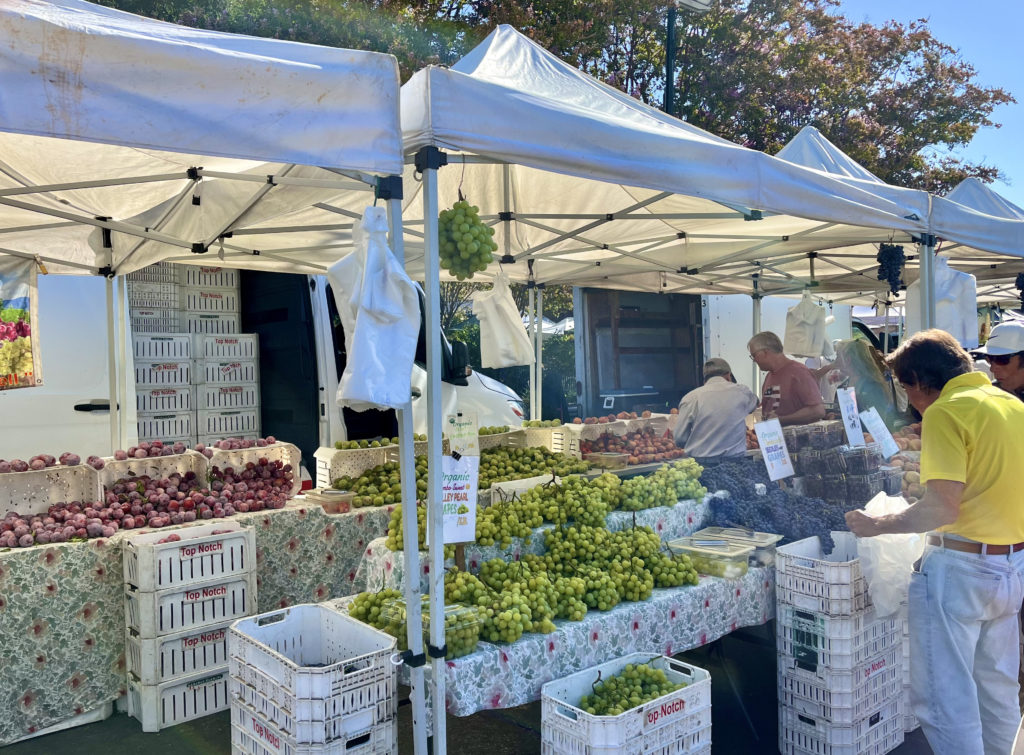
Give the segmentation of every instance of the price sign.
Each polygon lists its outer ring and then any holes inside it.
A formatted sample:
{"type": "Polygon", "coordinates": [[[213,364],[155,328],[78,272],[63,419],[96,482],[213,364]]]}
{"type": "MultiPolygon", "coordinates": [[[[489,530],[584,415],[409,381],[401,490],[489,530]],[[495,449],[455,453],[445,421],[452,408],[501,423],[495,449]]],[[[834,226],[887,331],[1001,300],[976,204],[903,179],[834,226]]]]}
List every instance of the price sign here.
{"type": "Polygon", "coordinates": [[[754,424],[754,429],[757,436],[761,452],[771,481],[773,481],[794,475],[795,471],[784,440],[781,424],[777,418],[754,424]]]}
{"type": "Polygon", "coordinates": [[[451,451],[463,456],[479,456],[480,452],[479,446],[478,423],[476,413],[460,413],[447,416],[445,424],[445,434],[449,440],[451,451]]]}
{"type": "Polygon", "coordinates": [[[874,407],[868,409],[860,413],[860,417],[864,425],[872,435],[875,441],[881,445],[881,450],[884,458],[888,460],[899,452],[899,448],[889,430],[874,407]]]}
{"type": "Polygon", "coordinates": [[[442,484],[441,499],[444,517],[444,543],[462,543],[475,541],[479,461],[479,456],[443,456],[442,461],[442,484]]]}
{"type": "Polygon", "coordinates": [[[837,397],[849,445],[853,447],[861,447],[866,445],[857,406],[856,394],[853,388],[842,388],[837,391],[837,397]]]}

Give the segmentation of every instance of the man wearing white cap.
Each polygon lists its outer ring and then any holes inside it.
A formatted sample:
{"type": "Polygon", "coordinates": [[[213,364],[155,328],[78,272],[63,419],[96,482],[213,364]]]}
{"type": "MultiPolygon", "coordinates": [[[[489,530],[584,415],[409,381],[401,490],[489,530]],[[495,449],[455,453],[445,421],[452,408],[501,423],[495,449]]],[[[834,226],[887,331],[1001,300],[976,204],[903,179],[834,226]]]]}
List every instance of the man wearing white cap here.
{"type": "Polygon", "coordinates": [[[1024,400],[1024,322],[1010,321],[995,326],[986,344],[980,348],[972,350],[972,354],[981,355],[989,365],[997,386],[1024,400]]]}
{"type": "Polygon", "coordinates": [[[703,366],[704,385],[686,394],[679,405],[679,413],[674,435],[677,446],[685,448],[689,455],[701,462],[720,460],[743,455],[746,449],[746,417],[758,404],[757,398],[748,387],[736,383],[728,362],[721,358],[711,358],[703,366]]]}

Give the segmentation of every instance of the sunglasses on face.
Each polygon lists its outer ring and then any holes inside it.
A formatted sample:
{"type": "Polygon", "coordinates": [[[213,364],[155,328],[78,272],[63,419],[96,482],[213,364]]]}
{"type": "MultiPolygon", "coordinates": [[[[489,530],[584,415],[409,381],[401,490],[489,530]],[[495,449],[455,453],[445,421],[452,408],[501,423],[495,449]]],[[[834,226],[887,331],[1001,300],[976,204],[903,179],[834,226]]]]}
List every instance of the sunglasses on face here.
{"type": "Polygon", "coordinates": [[[990,354],[985,357],[989,363],[994,365],[1005,366],[1009,364],[1012,357],[1016,356],[1016,354],[995,355],[990,354]]]}

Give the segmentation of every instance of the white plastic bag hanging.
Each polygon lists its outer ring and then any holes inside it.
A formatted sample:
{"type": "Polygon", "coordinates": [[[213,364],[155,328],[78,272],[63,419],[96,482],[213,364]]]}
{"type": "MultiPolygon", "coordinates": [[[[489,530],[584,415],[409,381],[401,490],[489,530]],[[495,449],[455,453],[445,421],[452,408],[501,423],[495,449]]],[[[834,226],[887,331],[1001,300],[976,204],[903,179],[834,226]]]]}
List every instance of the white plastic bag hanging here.
{"type": "Polygon", "coordinates": [[[415,286],[386,244],[387,220],[384,208],[367,207],[354,232],[355,251],[330,267],[327,274],[345,333],[347,364],[339,382],[336,404],[361,411],[373,408],[400,408],[408,405],[411,399],[411,377],[420,324],[419,304],[415,286]]]}
{"type": "MultiPolygon", "coordinates": [[[[917,534],[895,534],[866,538],[858,538],[857,544],[862,570],[867,581],[872,602],[878,617],[888,616],[896,613],[907,598],[913,563],[924,553],[924,536],[917,534]]],[[[909,506],[903,497],[892,497],[880,492],[864,507],[867,514],[877,516],[900,513],[909,506]]]]}
{"type": "Polygon", "coordinates": [[[500,270],[491,290],[473,293],[473,312],[480,322],[481,367],[494,368],[533,364],[535,360],[534,351],[518,310],[514,302],[506,275],[500,270]]]}

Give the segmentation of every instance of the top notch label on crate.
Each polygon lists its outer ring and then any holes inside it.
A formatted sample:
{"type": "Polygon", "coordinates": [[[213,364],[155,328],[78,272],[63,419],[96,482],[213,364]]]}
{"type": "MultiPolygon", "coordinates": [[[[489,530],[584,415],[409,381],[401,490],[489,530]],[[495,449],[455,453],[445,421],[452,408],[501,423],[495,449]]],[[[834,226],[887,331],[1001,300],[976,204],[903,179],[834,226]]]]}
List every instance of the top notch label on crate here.
{"type": "Polygon", "coordinates": [[[198,294],[200,299],[213,299],[220,300],[224,299],[224,295],[220,293],[204,291],[200,291],[198,294]]]}
{"type": "Polygon", "coordinates": [[[224,338],[218,337],[214,339],[215,343],[220,345],[225,344],[236,345],[240,342],[238,338],[224,338]]]}
{"type": "Polygon", "coordinates": [[[200,266],[199,269],[202,273],[206,273],[207,274],[220,272],[223,269],[219,267],[208,267],[200,266]]]}
{"type": "Polygon", "coordinates": [[[277,734],[262,723],[254,716],[250,716],[250,728],[257,737],[272,747],[276,750],[280,751],[281,747],[281,739],[277,734]]]}
{"type": "Polygon", "coordinates": [[[199,589],[185,590],[185,602],[195,602],[213,598],[224,597],[228,594],[228,589],[227,585],[220,585],[218,586],[206,587],[199,589]]]}
{"type": "Polygon", "coordinates": [[[686,712],[686,699],[678,698],[650,707],[644,711],[644,728],[645,730],[659,727],[674,719],[682,717],[686,712]]]}
{"type": "Polygon", "coordinates": [[[171,388],[165,388],[161,389],[154,389],[149,391],[149,396],[165,396],[178,395],[179,390],[171,388]]]}
{"type": "Polygon", "coordinates": [[[238,362],[229,363],[221,364],[220,369],[221,373],[226,374],[231,372],[242,368],[242,364],[238,362]]]}
{"type": "Polygon", "coordinates": [[[208,685],[218,683],[224,680],[225,675],[223,672],[218,674],[213,675],[189,682],[186,686],[189,689],[208,686],[208,685]]]}
{"type": "Polygon", "coordinates": [[[223,642],[226,636],[227,629],[222,628],[205,632],[195,635],[186,637],[181,640],[181,644],[182,650],[193,650],[206,645],[223,642]]]}
{"type": "Polygon", "coordinates": [[[179,557],[184,560],[210,555],[222,551],[224,546],[224,541],[215,541],[213,542],[201,543],[179,547],[179,557]]]}
{"type": "Polygon", "coordinates": [[[886,668],[886,659],[883,657],[869,664],[866,664],[864,668],[864,678],[867,679],[886,668]]]}
{"type": "Polygon", "coordinates": [[[242,386],[225,386],[219,388],[218,393],[225,394],[240,393],[244,390],[242,386]]]}

